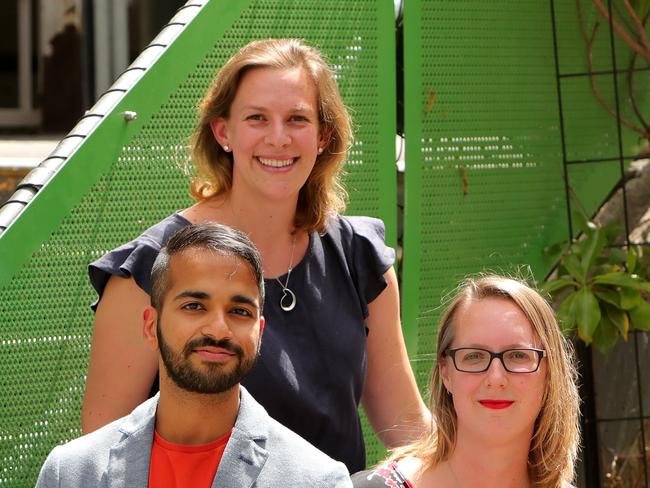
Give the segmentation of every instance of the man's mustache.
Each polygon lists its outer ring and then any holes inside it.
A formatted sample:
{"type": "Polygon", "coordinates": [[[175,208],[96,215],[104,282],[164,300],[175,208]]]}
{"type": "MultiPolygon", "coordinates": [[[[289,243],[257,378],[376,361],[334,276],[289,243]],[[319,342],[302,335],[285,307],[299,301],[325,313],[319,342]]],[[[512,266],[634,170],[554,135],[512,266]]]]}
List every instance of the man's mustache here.
{"type": "Polygon", "coordinates": [[[244,354],[243,349],[239,345],[234,343],[229,339],[221,339],[217,341],[213,338],[208,336],[202,336],[202,337],[191,340],[185,346],[183,351],[186,358],[192,353],[194,349],[207,346],[225,349],[226,350],[235,354],[240,358],[242,358],[244,354]]]}

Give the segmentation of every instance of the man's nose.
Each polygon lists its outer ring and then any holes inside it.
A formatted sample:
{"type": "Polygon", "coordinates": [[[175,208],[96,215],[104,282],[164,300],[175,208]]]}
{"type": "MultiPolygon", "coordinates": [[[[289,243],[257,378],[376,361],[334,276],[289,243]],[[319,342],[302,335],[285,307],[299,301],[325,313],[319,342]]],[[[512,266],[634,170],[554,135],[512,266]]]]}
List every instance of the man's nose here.
{"type": "Polygon", "coordinates": [[[232,335],[226,319],[226,314],[220,311],[210,314],[207,318],[201,329],[203,334],[219,339],[232,336],[232,335]]]}

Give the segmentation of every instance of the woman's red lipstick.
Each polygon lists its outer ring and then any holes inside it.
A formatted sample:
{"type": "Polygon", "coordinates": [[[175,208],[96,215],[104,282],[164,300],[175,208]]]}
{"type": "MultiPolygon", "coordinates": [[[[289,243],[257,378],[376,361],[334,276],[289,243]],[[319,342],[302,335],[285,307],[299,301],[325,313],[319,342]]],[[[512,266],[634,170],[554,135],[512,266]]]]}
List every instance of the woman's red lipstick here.
{"type": "Polygon", "coordinates": [[[515,401],[499,400],[481,400],[478,402],[486,408],[495,409],[504,409],[512,405],[515,401]]]}

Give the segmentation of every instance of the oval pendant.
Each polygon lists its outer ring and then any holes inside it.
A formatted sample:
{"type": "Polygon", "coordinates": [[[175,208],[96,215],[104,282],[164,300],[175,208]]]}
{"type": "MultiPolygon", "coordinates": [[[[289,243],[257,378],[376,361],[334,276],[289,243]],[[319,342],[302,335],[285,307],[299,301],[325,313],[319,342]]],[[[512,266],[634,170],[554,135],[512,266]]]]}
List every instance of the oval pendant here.
{"type": "Polygon", "coordinates": [[[283,295],[280,301],[280,306],[283,311],[288,312],[294,309],[296,304],[296,297],[294,293],[288,288],[284,287],[283,290],[283,295]]]}

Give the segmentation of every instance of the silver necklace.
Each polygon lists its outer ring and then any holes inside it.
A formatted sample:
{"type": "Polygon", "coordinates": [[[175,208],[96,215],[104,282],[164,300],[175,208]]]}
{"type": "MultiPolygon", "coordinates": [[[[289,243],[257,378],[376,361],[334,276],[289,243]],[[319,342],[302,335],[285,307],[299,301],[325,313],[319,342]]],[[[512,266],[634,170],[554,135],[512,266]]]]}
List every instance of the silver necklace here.
{"type": "Polygon", "coordinates": [[[289,281],[292,270],[293,262],[296,240],[296,235],[294,234],[292,242],[292,246],[291,251],[290,260],[287,272],[287,276],[284,285],[278,277],[275,278],[282,288],[283,294],[281,299],[279,303],[280,307],[283,311],[288,312],[294,309],[296,305],[296,297],[292,290],[288,288],[289,281]]]}

